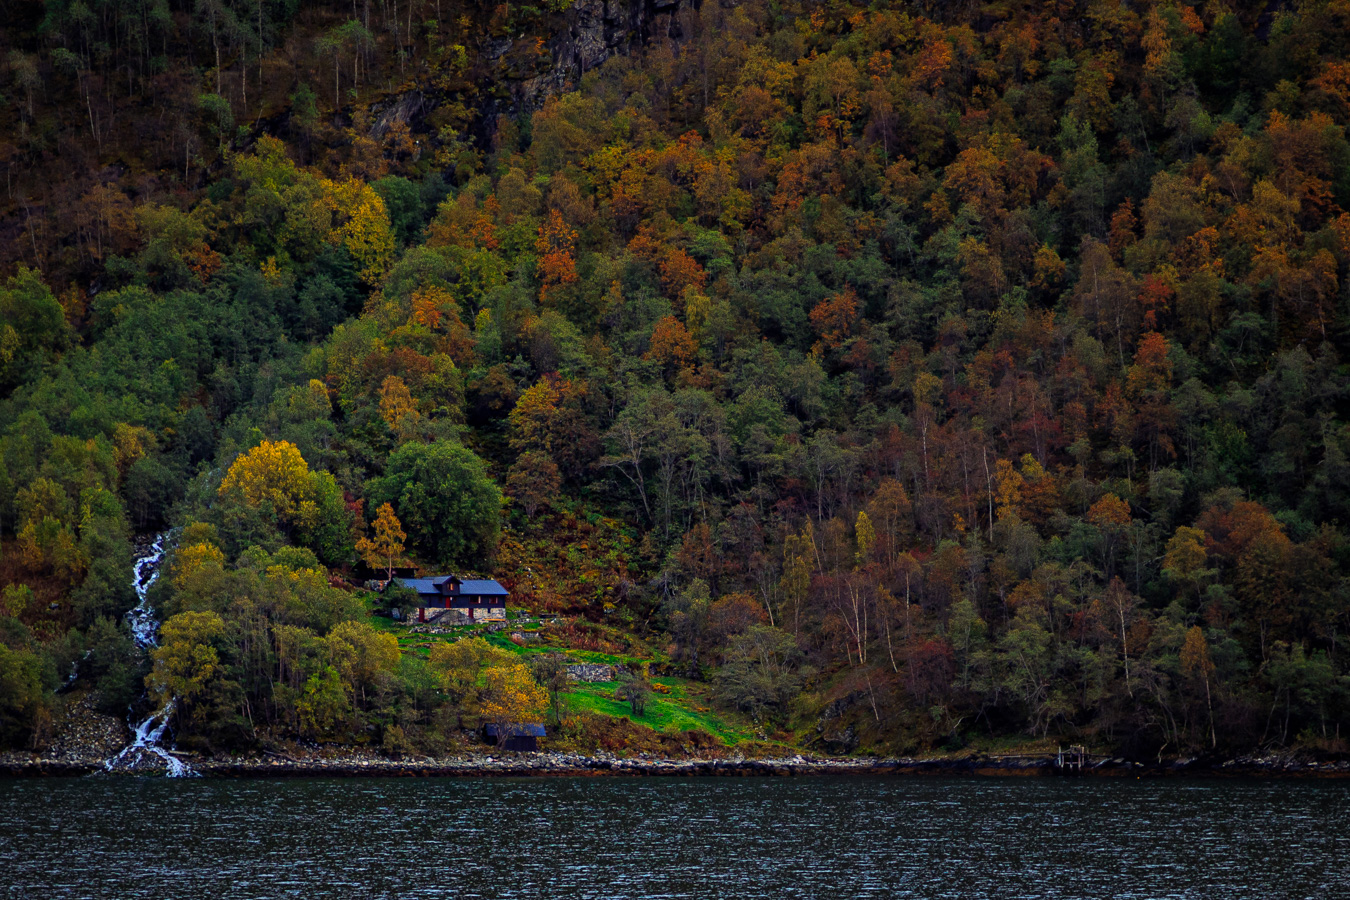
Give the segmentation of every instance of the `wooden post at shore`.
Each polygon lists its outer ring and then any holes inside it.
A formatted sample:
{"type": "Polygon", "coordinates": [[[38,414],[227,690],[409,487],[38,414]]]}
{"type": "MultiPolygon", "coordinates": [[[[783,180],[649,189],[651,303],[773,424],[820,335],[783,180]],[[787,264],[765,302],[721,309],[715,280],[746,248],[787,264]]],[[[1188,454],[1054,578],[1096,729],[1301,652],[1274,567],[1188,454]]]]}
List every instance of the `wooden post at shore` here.
{"type": "Polygon", "coordinates": [[[1072,745],[1067,748],[1059,747],[1056,759],[1056,769],[1062,774],[1082,774],[1087,756],[1086,748],[1082,745],[1072,745]]]}

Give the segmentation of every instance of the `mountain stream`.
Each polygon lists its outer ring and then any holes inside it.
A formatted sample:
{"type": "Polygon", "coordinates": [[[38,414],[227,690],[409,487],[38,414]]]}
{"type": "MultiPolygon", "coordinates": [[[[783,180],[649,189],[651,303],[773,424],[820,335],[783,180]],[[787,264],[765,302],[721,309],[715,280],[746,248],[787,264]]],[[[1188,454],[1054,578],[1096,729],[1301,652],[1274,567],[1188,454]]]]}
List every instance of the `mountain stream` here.
{"type": "MultiPolygon", "coordinates": [[[[176,700],[171,699],[144,720],[128,719],[134,739],[115,756],[105,762],[104,767],[108,772],[141,770],[146,762],[146,755],[157,757],[166,767],[165,774],[170,777],[194,777],[198,774],[161,744],[176,708],[176,700]]],[[[154,609],[148,602],[148,591],[159,576],[159,567],[172,534],[166,531],[158,534],[145,555],[137,559],[133,571],[133,586],[138,598],[138,604],[126,614],[126,622],[138,647],[147,654],[158,645],[159,622],[154,609]]]]}

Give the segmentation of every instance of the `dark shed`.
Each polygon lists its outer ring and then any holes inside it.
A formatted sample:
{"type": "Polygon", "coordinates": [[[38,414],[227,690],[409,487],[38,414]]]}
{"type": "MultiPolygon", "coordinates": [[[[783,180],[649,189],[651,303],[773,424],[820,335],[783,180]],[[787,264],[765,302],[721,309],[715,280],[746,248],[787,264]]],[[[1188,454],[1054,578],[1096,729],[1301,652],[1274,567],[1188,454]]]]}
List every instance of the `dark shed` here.
{"type": "Polygon", "coordinates": [[[505,726],[489,724],[484,727],[485,736],[489,741],[506,750],[521,752],[534,752],[539,750],[538,739],[546,735],[544,725],[537,723],[513,723],[505,726]],[[505,737],[501,739],[504,731],[505,737]]]}

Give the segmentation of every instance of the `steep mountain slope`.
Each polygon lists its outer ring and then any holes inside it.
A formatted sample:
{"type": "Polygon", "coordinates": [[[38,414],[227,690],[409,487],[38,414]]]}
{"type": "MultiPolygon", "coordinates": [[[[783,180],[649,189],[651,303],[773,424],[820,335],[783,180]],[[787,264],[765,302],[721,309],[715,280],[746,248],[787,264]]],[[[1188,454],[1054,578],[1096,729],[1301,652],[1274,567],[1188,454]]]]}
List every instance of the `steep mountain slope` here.
{"type": "Polygon", "coordinates": [[[156,697],[178,696],[182,736],[218,748],[304,736],[430,746],[506,707],[535,715],[551,664],[471,641],[408,653],[353,584],[407,555],[427,569],[491,572],[528,608],[577,618],[554,645],[582,653],[629,636],[639,692],[653,665],[764,735],[834,749],[913,749],[1020,738],[1074,738],[1137,754],[1284,744],[1337,753],[1350,695],[1341,638],[1350,608],[1345,274],[1350,263],[1350,88],[1344,8],[1333,2],[1223,8],[1158,3],[776,4],[763,3],[311,4],[111,0],[23,5],[8,29],[4,157],[9,167],[0,449],[5,739],[41,742],[58,670],[91,649],[86,677],[113,708],[138,695],[143,666],[116,620],[128,607],[131,534],[181,528],[156,604],[171,616],[148,678],[156,697]]]}

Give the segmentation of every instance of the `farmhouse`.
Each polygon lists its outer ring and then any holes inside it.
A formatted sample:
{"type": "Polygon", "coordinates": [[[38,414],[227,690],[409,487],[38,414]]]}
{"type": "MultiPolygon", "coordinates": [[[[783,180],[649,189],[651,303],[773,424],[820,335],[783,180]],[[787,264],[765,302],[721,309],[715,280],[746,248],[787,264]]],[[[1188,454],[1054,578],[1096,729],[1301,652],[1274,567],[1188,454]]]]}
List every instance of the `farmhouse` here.
{"type": "Polygon", "coordinates": [[[424,578],[395,578],[396,582],[415,591],[418,596],[417,621],[422,622],[440,621],[445,624],[453,624],[505,620],[508,590],[495,580],[475,580],[461,579],[453,574],[424,578]]]}

